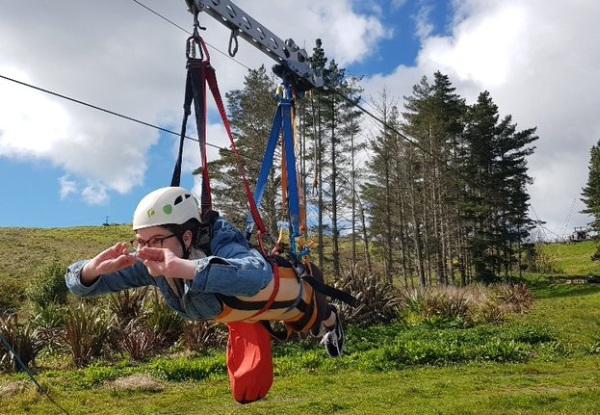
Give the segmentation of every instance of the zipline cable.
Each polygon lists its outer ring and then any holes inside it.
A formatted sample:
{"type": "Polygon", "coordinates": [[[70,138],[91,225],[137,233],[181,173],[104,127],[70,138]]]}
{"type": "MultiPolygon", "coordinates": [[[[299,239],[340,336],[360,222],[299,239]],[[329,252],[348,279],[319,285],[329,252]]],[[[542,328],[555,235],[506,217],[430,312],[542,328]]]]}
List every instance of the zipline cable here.
{"type": "MultiPolygon", "coordinates": [[[[123,119],[137,123],[141,125],[156,129],[163,132],[179,137],[180,133],[167,129],[145,121],[110,110],[74,98],[40,87],[0,74],[0,78],[31,88],[35,90],[49,94],[75,103],[103,112],[123,119]]],[[[219,150],[230,151],[230,149],[224,147],[220,147],[214,144],[206,143],[206,145],[219,150]]],[[[241,156],[254,161],[261,162],[262,160],[241,154],[241,156]]],[[[196,142],[200,141],[196,138],[190,137],[186,135],[185,138],[196,142]]]]}
{"type": "MultiPolygon", "coordinates": [[[[188,34],[188,35],[192,35],[192,33],[166,17],[154,10],[148,6],[137,0],[132,0],[132,1],[155,15],[169,23],[175,27],[188,34]]],[[[220,54],[228,58],[237,63],[241,66],[251,71],[251,68],[245,65],[241,62],[232,57],[209,43],[205,41],[205,44],[220,54]]]]}

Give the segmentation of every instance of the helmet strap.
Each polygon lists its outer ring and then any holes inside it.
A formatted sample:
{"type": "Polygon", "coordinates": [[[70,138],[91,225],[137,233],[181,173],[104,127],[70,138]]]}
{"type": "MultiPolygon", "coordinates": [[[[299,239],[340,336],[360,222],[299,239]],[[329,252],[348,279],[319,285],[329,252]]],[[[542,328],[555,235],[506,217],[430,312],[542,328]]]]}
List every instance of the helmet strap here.
{"type": "Polygon", "coordinates": [[[190,247],[188,248],[185,243],[183,236],[185,232],[182,234],[178,234],[177,237],[182,247],[183,253],[183,259],[189,259],[190,254],[193,243],[191,241],[190,243],[190,247]]]}

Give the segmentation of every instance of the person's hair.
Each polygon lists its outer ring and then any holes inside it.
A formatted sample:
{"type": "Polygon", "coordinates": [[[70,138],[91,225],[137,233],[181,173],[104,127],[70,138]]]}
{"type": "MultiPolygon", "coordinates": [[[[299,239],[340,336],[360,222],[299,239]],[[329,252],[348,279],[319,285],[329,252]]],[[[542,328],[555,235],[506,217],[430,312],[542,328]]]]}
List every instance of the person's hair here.
{"type": "Polygon", "coordinates": [[[183,248],[184,252],[184,257],[187,257],[189,254],[189,250],[186,250],[183,241],[183,235],[186,231],[190,230],[192,233],[192,243],[191,247],[195,247],[197,243],[200,225],[199,221],[193,218],[187,221],[183,224],[168,224],[160,225],[170,231],[174,234],[178,235],[177,237],[181,244],[183,248]]]}

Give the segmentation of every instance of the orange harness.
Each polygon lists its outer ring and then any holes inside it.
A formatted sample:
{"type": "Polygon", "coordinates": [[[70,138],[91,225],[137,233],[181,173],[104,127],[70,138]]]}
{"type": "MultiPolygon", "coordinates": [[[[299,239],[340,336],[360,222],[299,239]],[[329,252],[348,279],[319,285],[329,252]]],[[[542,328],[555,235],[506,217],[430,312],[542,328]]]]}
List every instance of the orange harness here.
{"type": "Polygon", "coordinates": [[[312,328],[316,323],[318,312],[315,289],[310,283],[303,279],[299,278],[290,263],[281,257],[277,256],[272,259],[273,277],[272,281],[256,295],[251,297],[235,296],[220,296],[223,306],[223,310],[214,320],[225,323],[236,322],[280,321],[286,324],[288,337],[293,331],[304,332],[312,328]]]}

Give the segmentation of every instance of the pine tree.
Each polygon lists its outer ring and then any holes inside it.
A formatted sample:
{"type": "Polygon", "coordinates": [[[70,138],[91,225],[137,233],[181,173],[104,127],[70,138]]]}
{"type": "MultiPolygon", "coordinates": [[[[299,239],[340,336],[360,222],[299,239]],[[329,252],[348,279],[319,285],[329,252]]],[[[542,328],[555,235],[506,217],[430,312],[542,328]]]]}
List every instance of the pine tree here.
{"type": "Polygon", "coordinates": [[[488,91],[480,94],[476,103],[469,108],[466,128],[463,137],[466,147],[462,155],[464,175],[466,182],[464,197],[463,218],[468,227],[469,247],[477,279],[487,282],[496,281],[503,272],[507,278],[520,242],[526,235],[532,224],[527,214],[529,196],[525,186],[532,182],[527,173],[526,157],[532,154],[535,148],[529,146],[537,137],[533,128],[517,132],[510,115],[499,121],[498,108],[493,102],[488,91]]]}
{"type": "Polygon", "coordinates": [[[323,233],[329,228],[332,237],[331,252],[334,277],[341,273],[340,265],[339,238],[344,229],[342,225],[344,221],[340,215],[350,210],[343,204],[352,198],[351,178],[352,170],[352,143],[360,131],[359,119],[362,113],[353,106],[360,100],[361,89],[358,84],[360,79],[346,75],[346,71],[338,66],[334,60],[328,62],[321,42],[318,38],[311,62],[314,66],[322,67],[326,89],[314,91],[314,98],[308,103],[312,108],[308,112],[313,114],[309,127],[316,138],[312,150],[315,155],[313,159],[316,164],[318,191],[316,197],[309,198],[309,202],[317,207],[319,217],[317,226],[319,247],[319,266],[324,267],[323,233]],[[329,224],[325,218],[325,213],[329,213],[329,224]]]}
{"type": "MultiPolygon", "coordinates": [[[[402,146],[401,139],[397,133],[399,126],[399,114],[396,104],[386,88],[379,93],[379,98],[375,105],[378,117],[382,122],[374,136],[369,142],[371,157],[367,164],[370,173],[368,181],[363,185],[362,192],[365,199],[368,203],[369,209],[370,235],[376,240],[375,247],[379,251],[384,267],[385,278],[389,282],[393,281],[395,271],[394,268],[395,240],[401,241],[401,245],[406,241],[407,237],[404,227],[404,211],[402,203],[404,199],[406,179],[402,174],[404,169],[396,169],[405,162],[396,163],[401,157],[400,150],[402,146]]],[[[402,260],[403,270],[406,278],[406,262],[402,260]]],[[[407,250],[401,249],[403,255],[407,250]]]]}
{"type": "MultiPolygon", "coordinates": [[[[587,207],[579,213],[590,215],[592,220],[589,226],[595,232],[600,232],[600,139],[596,145],[592,146],[590,153],[590,159],[588,167],[588,179],[585,187],[583,187],[581,195],[581,200],[587,207]]],[[[600,246],[598,246],[596,252],[593,256],[592,259],[596,261],[600,260],[600,246]]]]}
{"type": "Polygon", "coordinates": [[[413,87],[413,96],[405,97],[406,101],[402,132],[414,139],[414,149],[410,160],[411,172],[408,199],[411,207],[410,211],[415,262],[420,284],[431,284],[433,275],[437,277],[439,283],[445,284],[452,279],[452,259],[458,249],[456,245],[458,238],[456,222],[457,217],[456,198],[455,156],[457,144],[462,131],[465,107],[464,100],[457,95],[447,76],[437,71],[434,75],[434,83],[430,84],[425,76],[421,82],[413,87]]]}

